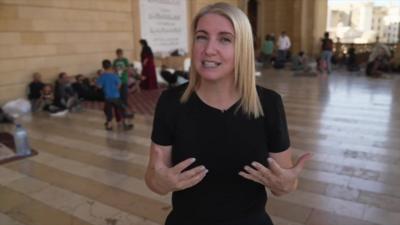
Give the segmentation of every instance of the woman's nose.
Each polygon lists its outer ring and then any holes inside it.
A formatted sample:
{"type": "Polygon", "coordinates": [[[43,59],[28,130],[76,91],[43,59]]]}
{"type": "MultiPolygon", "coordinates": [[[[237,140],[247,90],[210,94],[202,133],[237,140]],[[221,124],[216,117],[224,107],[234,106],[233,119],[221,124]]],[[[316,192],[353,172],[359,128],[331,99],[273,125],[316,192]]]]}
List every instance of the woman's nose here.
{"type": "Polygon", "coordinates": [[[217,50],[216,41],[212,40],[209,40],[206,45],[205,48],[205,54],[208,55],[212,55],[216,54],[217,50]]]}

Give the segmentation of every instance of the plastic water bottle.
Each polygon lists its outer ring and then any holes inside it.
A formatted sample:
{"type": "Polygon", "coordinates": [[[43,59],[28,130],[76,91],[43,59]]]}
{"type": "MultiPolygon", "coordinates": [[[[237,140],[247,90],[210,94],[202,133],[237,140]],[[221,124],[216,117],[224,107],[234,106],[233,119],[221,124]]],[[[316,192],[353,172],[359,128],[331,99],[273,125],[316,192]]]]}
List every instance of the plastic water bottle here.
{"type": "Polygon", "coordinates": [[[16,149],[16,152],[18,156],[26,156],[31,154],[31,150],[29,147],[27,133],[26,129],[21,126],[21,124],[16,124],[16,126],[14,134],[14,141],[16,149]]]}

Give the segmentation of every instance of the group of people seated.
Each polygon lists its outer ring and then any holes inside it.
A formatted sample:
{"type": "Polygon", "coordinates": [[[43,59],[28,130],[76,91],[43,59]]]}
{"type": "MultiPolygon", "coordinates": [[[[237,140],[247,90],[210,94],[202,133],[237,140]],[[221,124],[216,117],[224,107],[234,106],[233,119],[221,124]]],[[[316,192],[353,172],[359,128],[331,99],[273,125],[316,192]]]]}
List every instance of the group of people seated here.
{"type": "MultiPolygon", "coordinates": [[[[368,56],[368,59],[365,66],[365,72],[367,76],[377,77],[381,75],[383,71],[393,71],[400,70],[400,64],[396,67],[392,61],[393,55],[386,44],[380,43],[377,41],[368,56]]],[[[356,52],[355,44],[350,44],[346,54],[341,54],[340,59],[334,54],[329,58],[329,62],[324,61],[322,55],[316,59],[316,65],[318,70],[321,71],[328,68],[329,64],[340,65],[344,65],[347,71],[352,72],[357,72],[361,70],[361,66],[362,56],[356,52]]],[[[291,62],[291,70],[298,72],[303,72],[308,73],[312,71],[310,64],[311,64],[306,55],[302,50],[296,54],[293,55],[288,52],[288,57],[285,62],[291,62]]],[[[258,61],[262,64],[264,68],[268,68],[268,65],[275,64],[276,56],[272,53],[267,55],[261,51],[258,61]]],[[[267,43],[271,42],[270,37],[266,37],[267,43]]],[[[275,67],[273,68],[279,69],[285,67],[275,67]]],[[[330,51],[332,51],[331,47],[330,51]]]]}
{"type": "MultiPolygon", "coordinates": [[[[81,110],[81,100],[85,99],[81,96],[83,94],[82,89],[83,88],[82,75],[77,75],[75,80],[81,80],[74,83],[70,81],[70,77],[65,72],[61,72],[58,76],[57,80],[52,84],[43,82],[40,73],[33,73],[33,81],[29,85],[29,89],[28,98],[31,102],[32,112],[43,111],[48,111],[52,115],[65,115],[69,111],[73,112],[81,110]]],[[[89,87],[94,90],[94,87],[89,87]]]]}
{"type": "Polygon", "coordinates": [[[354,44],[350,44],[349,48],[347,50],[347,54],[340,54],[343,56],[339,58],[334,58],[332,59],[335,64],[344,65],[348,72],[357,72],[361,70],[362,61],[366,61],[365,70],[366,76],[377,77],[382,76],[382,72],[388,72],[396,69],[391,67],[396,63],[390,62],[393,58],[393,54],[390,50],[388,46],[384,44],[377,41],[371,49],[366,58],[365,53],[357,53],[356,49],[354,44]]]}

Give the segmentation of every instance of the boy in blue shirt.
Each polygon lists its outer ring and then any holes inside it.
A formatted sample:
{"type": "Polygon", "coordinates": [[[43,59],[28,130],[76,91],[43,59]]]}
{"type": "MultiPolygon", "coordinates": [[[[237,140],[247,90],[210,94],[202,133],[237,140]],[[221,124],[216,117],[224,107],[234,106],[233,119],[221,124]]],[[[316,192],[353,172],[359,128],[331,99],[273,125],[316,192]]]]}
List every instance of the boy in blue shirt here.
{"type": "Polygon", "coordinates": [[[111,61],[106,59],[107,60],[103,60],[102,64],[104,71],[102,75],[98,78],[96,83],[99,87],[103,89],[105,101],[104,112],[106,116],[106,121],[105,126],[106,130],[112,130],[111,122],[113,117],[113,108],[116,115],[116,121],[119,122],[122,120],[122,123],[125,130],[132,129],[133,125],[131,124],[126,124],[124,111],[125,111],[123,104],[120,98],[120,92],[119,90],[121,86],[121,82],[118,76],[114,73],[111,61]]]}

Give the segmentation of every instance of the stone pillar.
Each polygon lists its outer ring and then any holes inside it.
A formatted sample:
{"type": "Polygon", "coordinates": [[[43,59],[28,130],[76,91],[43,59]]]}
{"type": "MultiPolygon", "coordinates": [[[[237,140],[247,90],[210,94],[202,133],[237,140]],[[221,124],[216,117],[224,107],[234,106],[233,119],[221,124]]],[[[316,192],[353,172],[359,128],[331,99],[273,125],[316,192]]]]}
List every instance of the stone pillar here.
{"type": "Polygon", "coordinates": [[[327,9],[328,5],[327,0],[314,0],[314,14],[313,18],[314,22],[313,33],[313,49],[312,53],[315,55],[319,54],[320,52],[321,41],[320,40],[323,36],[324,32],[326,31],[327,21],[327,9]]]}
{"type": "Polygon", "coordinates": [[[295,53],[301,50],[305,51],[308,55],[315,55],[319,53],[320,38],[321,38],[326,28],[327,14],[327,0],[269,0],[262,3],[264,19],[259,25],[263,26],[263,34],[271,33],[275,33],[277,38],[281,32],[285,30],[291,39],[292,43],[292,52],[295,53]]]}
{"type": "Polygon", "coordinates": [[[315,56],[320,53],[320,40],[324,33],[326,29],[327,15],[327,0],[298,0],[296,5],[295,12],[295,17],[293,22],[294,26],[295,34],[299,34],[299,38],[295,40],[295,42],[294,49],[299,51],[300,50],[305,51],[308,55],[315,56]]]}

